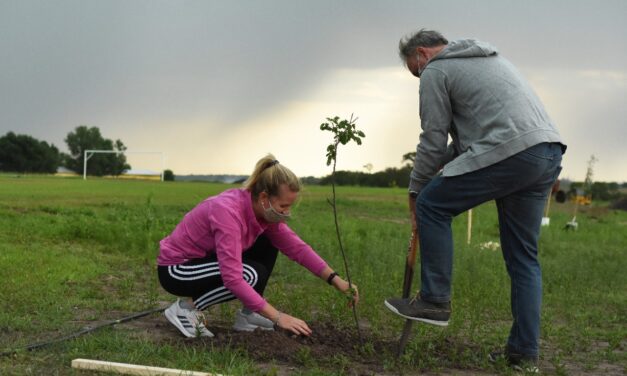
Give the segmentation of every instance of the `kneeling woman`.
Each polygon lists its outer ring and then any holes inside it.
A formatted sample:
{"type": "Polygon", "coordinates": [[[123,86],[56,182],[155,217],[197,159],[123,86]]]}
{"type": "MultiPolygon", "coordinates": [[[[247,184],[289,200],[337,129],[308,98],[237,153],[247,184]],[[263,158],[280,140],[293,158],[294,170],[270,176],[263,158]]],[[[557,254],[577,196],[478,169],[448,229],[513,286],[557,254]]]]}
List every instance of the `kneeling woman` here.
{"type": "MultiPolygon", "coordinates": [[[[297,198],[301,183],[293,172],[279,163],[271,154],[258,161],[253,173],[241,189],[230,189],[216,196],[209,197],[187,213],[171,234],[160,242],[160,253],[158,257],[158,273],[160,282],[165,290],[184,299],[179,299],[165,310],[165,317],[187,337],[214,336],[204,325],[200,311],[213,305],[238,298],[245,307],[236,314],[234,330],[251,331],[257,328],[271,330],[276,326],[300,335],[309,335],[313,332],[304,321],[276,309],[263,298],[263,293],[274,266],[278,250],[340,291],[347,293],[350,288],[348,282],[338,276],[314,250],[297,236],[284,222],[290,215],[290,208],[297,198]]],[[[354,304],[360,299],[354,284],[354,304]]]]}

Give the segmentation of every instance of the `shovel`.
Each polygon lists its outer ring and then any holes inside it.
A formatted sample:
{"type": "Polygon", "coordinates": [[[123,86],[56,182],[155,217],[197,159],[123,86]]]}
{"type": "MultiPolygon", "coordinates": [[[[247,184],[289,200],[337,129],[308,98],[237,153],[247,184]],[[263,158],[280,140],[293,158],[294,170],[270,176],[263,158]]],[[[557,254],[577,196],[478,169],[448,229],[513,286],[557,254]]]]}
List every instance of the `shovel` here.
{"type": "MultiPolygon", "coordinates": [[[[418,234],[417,230],[412,231],[408,249],[403,283],[402,298],[408,298],[411,292],[411,289],[414,272],[414,268],[417,255],[418,241],[418,234]]],[[[402,332],[399,342],[397,357],[400,357],[403,353],[411,332],[413,320],[407,319],[402,332]]]]}

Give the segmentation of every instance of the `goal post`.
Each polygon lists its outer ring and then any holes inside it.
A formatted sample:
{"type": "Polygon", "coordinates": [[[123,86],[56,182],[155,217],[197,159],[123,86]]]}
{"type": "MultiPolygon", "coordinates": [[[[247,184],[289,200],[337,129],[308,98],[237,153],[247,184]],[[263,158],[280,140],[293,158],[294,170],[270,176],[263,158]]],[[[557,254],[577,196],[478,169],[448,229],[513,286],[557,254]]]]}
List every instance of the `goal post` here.
{"type": "Polygon", "coordinates": [[[160,180],[164,182],[164,171],[165,157],[163,152],[155,151],[126,151],[104,150],[84,150],[83,176],[83,180],[86,180],[87,176],[87,163],[90,158],[95,154],[151,154],[160,155],[161,163],[160,176],[160,180]]]}

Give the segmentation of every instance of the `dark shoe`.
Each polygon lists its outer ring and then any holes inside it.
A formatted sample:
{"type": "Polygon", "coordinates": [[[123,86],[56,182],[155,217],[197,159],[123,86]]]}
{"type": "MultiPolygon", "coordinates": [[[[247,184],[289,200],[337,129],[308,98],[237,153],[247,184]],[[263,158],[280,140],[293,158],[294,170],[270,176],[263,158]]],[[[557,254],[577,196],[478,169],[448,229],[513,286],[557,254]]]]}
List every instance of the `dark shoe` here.
{"type": "Polygon", "coordinates": [[[450,302],[442,303],[434,303],[421,300],[419,293],[413,298],[408,298],[404,299],[400,298],[385,299],[385,304],[390,310],[398,315],[411,320],[421,321],[427,323],[440,326],[447,326],[451,311],[451,306],[450,302]]]}
{"type": "Polygon", "coordinates": [[[496,363],[502,360],[506,361],[508,366],[517,371],[528,373],[539,373],[538,362],[538,356],[530,355],[520,354],[510,351],[506,348],[505,350],[497,351],[490,353],[488,357],[489,361],[493,363],[496,363]]]}

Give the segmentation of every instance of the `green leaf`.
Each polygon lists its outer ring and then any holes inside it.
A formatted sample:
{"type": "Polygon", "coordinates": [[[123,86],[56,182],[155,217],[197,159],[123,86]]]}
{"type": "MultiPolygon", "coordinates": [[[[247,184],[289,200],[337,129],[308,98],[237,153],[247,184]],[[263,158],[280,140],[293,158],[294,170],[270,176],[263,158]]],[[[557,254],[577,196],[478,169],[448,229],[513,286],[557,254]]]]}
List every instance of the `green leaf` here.
{"type": "Polygon", "coordinates": [[[337,160],[337,146],[340,144],[345,145],[354,140],[360,146],[362,142],[360,137],[365,137],[364,132],[357,130],[355,123],[357,119],[351,114],[350,120],[344,119],[340,120],[338,116],[326,118],[327,122],[325,122],[320,125],[320,129],[324,131],[329,131],[334,134],[333,143],[327,146],[327,151],[326,155],[327,159],[327,165],[330,165],[332,161],[337,160]]]}

